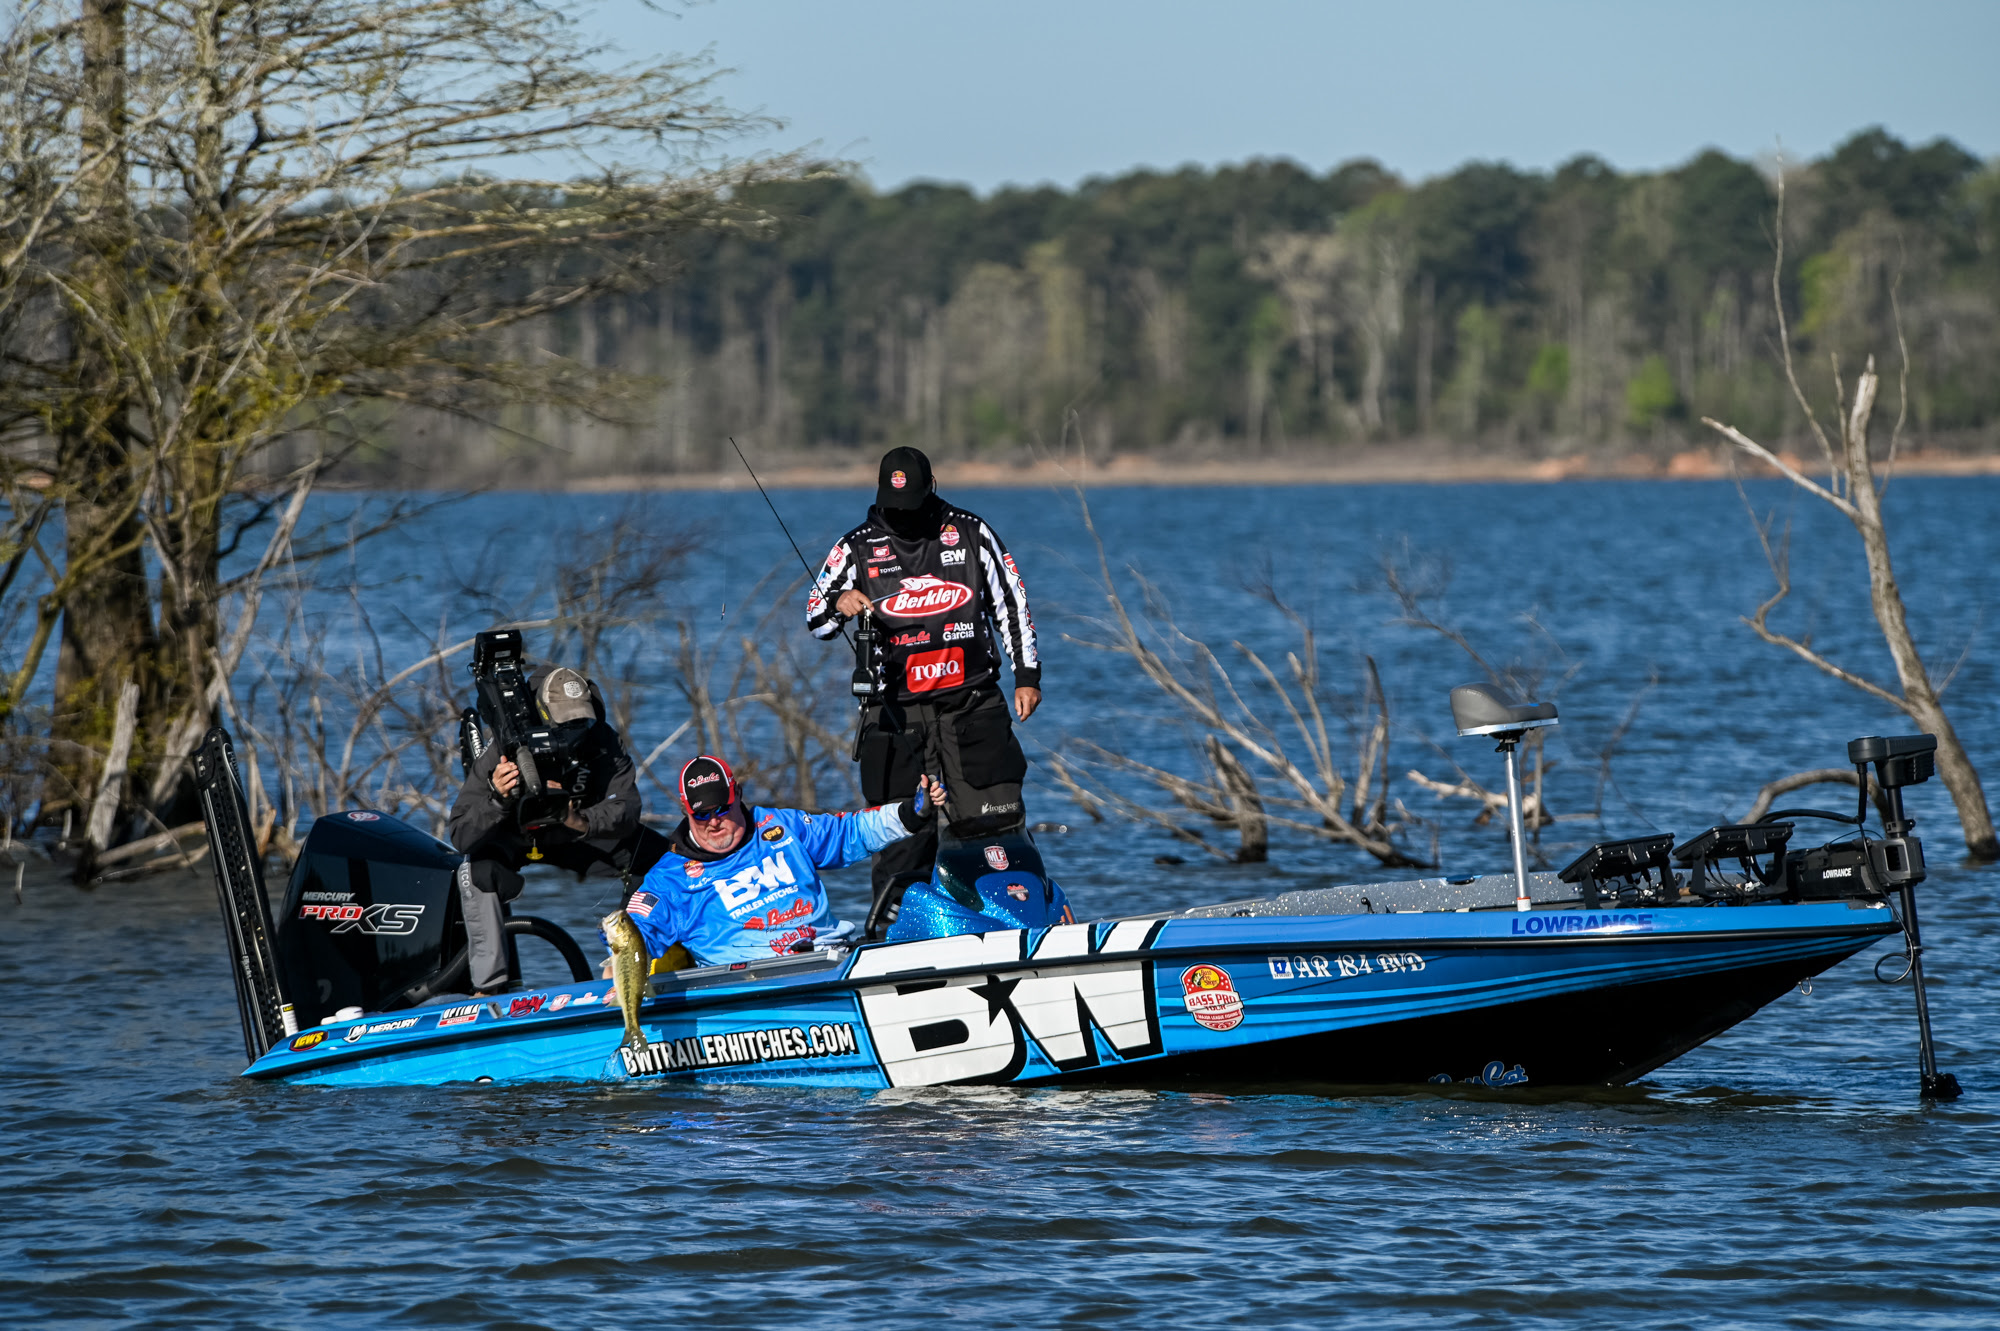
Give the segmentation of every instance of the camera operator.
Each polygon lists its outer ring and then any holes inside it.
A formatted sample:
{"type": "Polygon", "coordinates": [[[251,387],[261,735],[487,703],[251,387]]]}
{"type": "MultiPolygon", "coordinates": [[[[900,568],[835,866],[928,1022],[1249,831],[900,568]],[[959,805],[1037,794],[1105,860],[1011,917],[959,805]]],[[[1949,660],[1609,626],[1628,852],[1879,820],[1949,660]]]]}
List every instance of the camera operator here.
{"type": "Polygon", "coordinates": [[[498,743],[490,743],[472,764],[449,816],[449,839],[470,861],[469,885],[460,887],[470,952],[470,985],[476,993],[498,992],[510,982],[502,903],[516,899],[523,887],[522,866],[542,862],[577,873],[580,880],[593,874],[638,882],[665,848],[665,838],[642,825],[635,767],[615,731],[605,722],[603,704],[594,685],[568,667],[542,668],[526,676],[541,716],[550,726],[590,722],[575,751],[589,774],[583,788],[565,801],[527,803],[519,766],[498,743]]]}

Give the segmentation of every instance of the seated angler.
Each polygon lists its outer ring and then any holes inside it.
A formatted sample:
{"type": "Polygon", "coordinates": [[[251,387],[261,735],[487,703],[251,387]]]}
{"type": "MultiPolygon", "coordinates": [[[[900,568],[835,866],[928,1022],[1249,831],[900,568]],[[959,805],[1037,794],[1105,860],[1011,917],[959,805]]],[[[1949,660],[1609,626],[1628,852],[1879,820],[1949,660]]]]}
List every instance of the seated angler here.
{"type": "Polygon", "coordinates": [[[671,849],[659,859],[624,907],[654,957],[663,957],[678,943],[701,965],[725,964],[805,951],[851,937],[853,925],[833,919],[818,871],[852,864],[927,827],[946,791],[935,779],[925,776],[912,799],[853,812],[830,814],[753,807],[743,800],[731,771],[721,759],[703,754],[689,761],[680,772],[679,790],[686,816],[671,836],[671,849]]]}

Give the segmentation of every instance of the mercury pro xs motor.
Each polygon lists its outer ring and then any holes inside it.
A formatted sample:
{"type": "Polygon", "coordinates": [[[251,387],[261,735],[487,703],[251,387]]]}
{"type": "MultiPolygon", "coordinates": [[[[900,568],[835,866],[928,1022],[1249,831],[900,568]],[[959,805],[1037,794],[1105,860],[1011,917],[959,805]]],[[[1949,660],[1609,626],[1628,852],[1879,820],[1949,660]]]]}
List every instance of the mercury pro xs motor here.
{"type": "MultiPolygon", "coordinates": [[[[277,938],[281,981],[302,1015],[318,1024],[349,1007],[379,1013],[417,1006],[438,995],[466,992],[469,949],[459,890],[471,873],[465,857],[450,845],[391,815],[371,810],[351,810],[320,817],[310,829],[288,883],[277,938]]],[[[528,915],[504,919],[510,977],[517,982],[522,978],[516,943],[520,935],[539,936],[559,950],[575,983],[594,978],[588,962],[571,936],[552,922],[528,915]]]]}
{"type": "MultiPolygon", "coordinates": [[[[466,860],[452,846],[391,815],[371,810],[350,810],[321,817],[312,825],[289,878],[275,928],[230,736],[218,727],[209,732],[194,761],[238,995],[246,1052],[253,1060],[304,1027],[319,1025],[348,1009],[379,1013],[417,1006],[438,995],[463,992],[470,956],[458,887],[466,860]]],[[[517,982],[521,975],[515,940],[527,933],[555,946],[576,982],[592,979],[592,970],[576,942],[559,925],[523,915],[505,920],[509,971],[517,982]]]]}
{"type": "Polygon", "coordinates": [[[464,982],[468,952],[458,889],[459,876],[468,872],[463,856],[451,846],[390,815],[368,810],[350,810],[321,817],[313,823],[286,886],[277,937],[280,980],[307,1024],[320,1024],[349,1007],[372,1013],[412,1006],[464,982]]]}

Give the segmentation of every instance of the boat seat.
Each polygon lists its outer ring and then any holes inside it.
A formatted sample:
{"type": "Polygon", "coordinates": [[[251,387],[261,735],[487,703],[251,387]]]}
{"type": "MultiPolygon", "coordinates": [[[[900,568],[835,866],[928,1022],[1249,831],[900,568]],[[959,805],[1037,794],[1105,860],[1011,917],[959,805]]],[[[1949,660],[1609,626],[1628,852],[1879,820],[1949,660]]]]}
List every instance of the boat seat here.
{"type": "Polygon", "coordinates": [[[1559,717],[1555,703],[1518,702],[1496,685],[1482,681],[1460,685],[1452,689],[1450,699],[1452,714],[1460,735],[1479,735],[1521,731],[1556,724],[1559,717]]]}

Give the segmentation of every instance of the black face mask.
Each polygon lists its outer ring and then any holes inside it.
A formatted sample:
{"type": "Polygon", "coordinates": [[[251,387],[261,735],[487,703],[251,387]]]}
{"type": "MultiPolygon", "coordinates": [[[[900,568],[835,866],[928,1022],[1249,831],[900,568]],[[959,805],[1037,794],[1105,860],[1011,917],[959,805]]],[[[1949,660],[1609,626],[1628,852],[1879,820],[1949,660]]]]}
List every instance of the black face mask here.
{"type": "Polygon", "coordinates": [[[897,537],[908,540],[933,539],[939,535],[944,505],[934,494],[927,497],[923,505],[915,509],[886,509],[881,511],[885,523],[897,537]]]}

